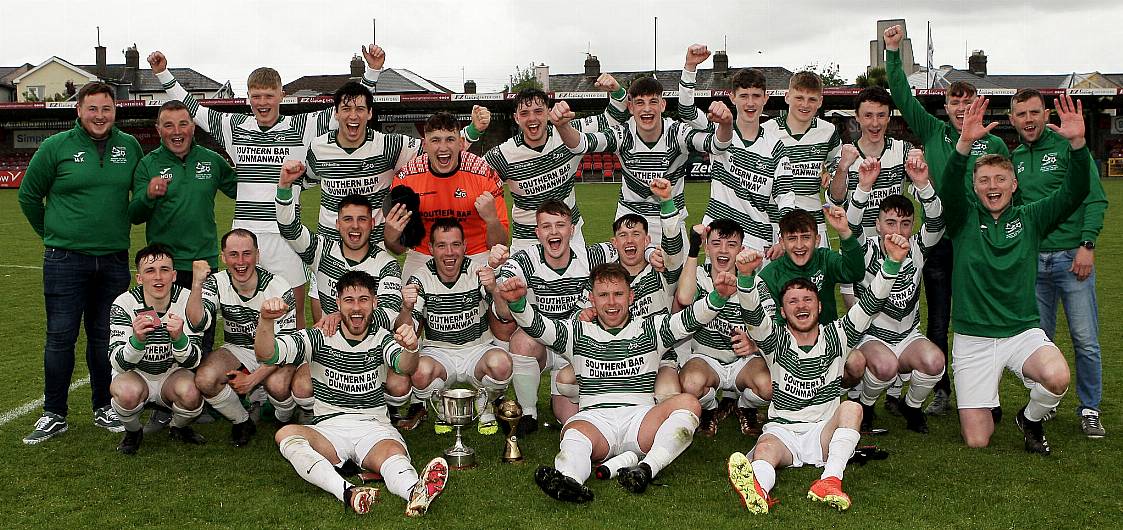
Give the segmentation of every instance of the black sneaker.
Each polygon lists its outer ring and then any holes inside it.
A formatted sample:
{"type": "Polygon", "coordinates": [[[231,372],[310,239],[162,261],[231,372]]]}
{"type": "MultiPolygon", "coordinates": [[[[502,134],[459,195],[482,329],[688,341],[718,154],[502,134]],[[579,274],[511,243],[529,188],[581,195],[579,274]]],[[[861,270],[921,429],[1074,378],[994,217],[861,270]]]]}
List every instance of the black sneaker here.
{"type": "Polygon", "coordinates": [[[991,408],[991,412],[994,425],[1000,424],[1003,417],[1003,411],[1001,405],[991,408]]]}
{"type": "Polygon", "coordinates": [[[713,437],[716,435],[718,428],[718,421],[716,417],[715,410],[703,410],[700,419],[699,427],[696,429],[696,433],[708,437],[713,437]]]}
{"type": "Polygon", "coordinates": [[[141,444],[144,434],[142,429],[138,429],[137,431],[126,431],[123,439],[117,447],[117,450],[123,454],[130,455],[136,454],[141,444]]]}
{"type": "Polygon", "coordinates": [[[620,485],[630,492],[638,494],[644,492],[651,481],[652,475],[651,469],[648,464],[640,462],[640,464],[618,470],[617,479],[620,485]]]}
{"type": "Polygon", "coordinates": [[[855,448],[855,452],[848,461],[848,464],[858,464],[864,466],[867,462],[877,460],[884,460],[889,457],[889,453],[885,450],[873,445],[859,446],[855,448]]]}
{"type": "Polygon", "coordinates": [[[516,427],[516,436],[521,438],[538,430],[539,426],[539,422],[537,418],[533,416],[528,416],[524,415],[519,421],[516,427]]]}
{"type": "Polygon", "coordinates": [[[594,494],[589,488],[570,477],[566,476],[554,468],[546,466],[540,466],[535,473],[535,482],[547,495],[557,500],[576,503],[585,503],[593,500],[594,494]]]}
{"type": "Polygon", "coordinates": [[[594,477],[598,480],[609,480],[613,477],[610,469],[606,465],[602,464],[596,467],[594,471],[594,477]]]}
{"type": "Polygon", "coordinates": [[[115,410],[109,404],[93,411],[93,425],[103,428],[111,432],[124,432],[125,428],[115,410]]]}
{"type": "Polygon", "coordinates": [[[921,434],[927,434],[929,431],[927,424],[927,418],[923,411],[918,407],[911,407],[901,402],[900,407],[900,413],[905,418],[907,430],[908,429],[921,434]]]}
{"type": "Polygon", "coordinates": [[[23,443],[30,445],[38,444],[60,434],[65,433],[68,429],[68,425],[65,416],[58,415],[53,413],[44,411],[42,415],[36,423],[32,432],[23,438],[23,443]]]}
{"type": "Polygon", "coordinates": [[[890,414],[894,416],[902,416],[903,412],[902,408],[904,407],[903,402],[899,397],[887,395],[884,404],[884,409],[890,414]]]}
{"type": "Polygon", "coordinates": [[[1017,425],[1023,434],[1025,442],[1025,448],[1027,452],[1036,453],[1047,456],[1052,453],[1044,434],[1042,421],[1033,422],[1027,419],[1024,414],[1025,406],[1019,412],[1015,419],[1017,425]]]}
{"type": "Polygon", "coordinates": [[[171,427],[169,430],[169,437],[173,440],[193,445],[202,445],[206,443],[206,441],[204,437],[196,432],[189,426],[182,427],[171,427]]]}
{"type": "Polygon", "coordinates": [[[399,407],[387,405],[387,409],[389,420],[392,425],[396,425],[402,420],[402,416],[399,413],[399,407]]]}
{"type": "Polygon", "coordinates": [[[231,441],[234,447],[242,447],[248,445],[248,444],[256,431],[256,425],[252,420],[248,419],[247,420],[233,425],[231,431],[231,441]]]}

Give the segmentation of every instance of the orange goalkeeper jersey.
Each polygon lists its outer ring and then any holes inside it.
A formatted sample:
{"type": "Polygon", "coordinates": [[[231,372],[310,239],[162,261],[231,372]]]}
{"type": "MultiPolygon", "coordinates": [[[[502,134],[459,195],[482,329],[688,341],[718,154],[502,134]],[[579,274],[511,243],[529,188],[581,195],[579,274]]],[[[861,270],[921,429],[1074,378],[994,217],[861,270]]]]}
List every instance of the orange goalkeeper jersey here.
{"type": "Polygon", "coordinates": [[[498,217],[504,228],[509,230],[509,221],[501,183],[496,172],[479,156],[462,151],[460,164],[455,173],[449,176],[439,176],[431,172],[427,155],[423,154],[413,159],[402,168],[390,187],[408,186],[419,195],[421,216],[426,231],[421,242],[414,250],[429,255],[429,235],[432,224],[437,218],[450,217],[456,218],[464,228],[466,255],[472,255],[488,251],[486,224],[475,208],[475,200],[484,192],[491,193],[495,200],[498,217]]]}

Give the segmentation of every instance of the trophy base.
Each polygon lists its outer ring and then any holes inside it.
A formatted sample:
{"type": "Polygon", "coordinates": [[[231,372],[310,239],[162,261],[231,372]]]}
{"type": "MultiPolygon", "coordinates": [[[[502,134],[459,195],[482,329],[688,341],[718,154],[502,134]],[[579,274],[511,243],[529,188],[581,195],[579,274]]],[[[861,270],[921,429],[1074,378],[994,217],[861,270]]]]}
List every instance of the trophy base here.
{"type": "Polygon", "coordinates": [[[519,464],[524,463],[525,459],[521,456],[517,457],[501,457],[501,462],[505,463],[514,464],[519,464]]]}
{"type": "Polygon", "coordinates": [[[460,470],[473,468],[477,465],[475,452],[459,452],[453,453],[445,452],[444,456],[450,468],[454,470],[460,470]]]}

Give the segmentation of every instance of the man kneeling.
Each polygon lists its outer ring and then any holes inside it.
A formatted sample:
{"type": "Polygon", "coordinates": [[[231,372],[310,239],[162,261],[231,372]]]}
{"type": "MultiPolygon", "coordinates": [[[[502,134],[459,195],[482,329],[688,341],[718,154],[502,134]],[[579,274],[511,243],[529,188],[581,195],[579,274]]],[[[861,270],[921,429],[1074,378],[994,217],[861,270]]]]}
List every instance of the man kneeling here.
{"type": "Polygon", "coordinates": [[[335,468],[348,459],[367,469],[378,470],[391,492],[407,500],[406,516],[420,516],[443,490],[449,477],[447,463],[440,456],[430,461],[419,477],[412,465],[403,439],[389,422],[383,392],[387,368],[404,375],[411,374],[418,364],[417,338],[410,326],[401,326],[392,337],[385,329],[370,326],[378,283],[369,274],[361,271],[350,271],[341,276],[336,286],[338,307],[343,319],[338,332],[330,336],[315,328],[274,335],[273,321],[284,316],[290,309],[281,298],[272,298],[262,304],[254,347],[257,358],[265,365],[302,364],[306,359],[310,364],[315,399],[313,425],[288,425],[278,430],[275,437],[281,452],[302,478],[333,494],[349,508],[360,514],[366,513],[377,496],[376,488],[352,485],[337,473],[335,468]]]}

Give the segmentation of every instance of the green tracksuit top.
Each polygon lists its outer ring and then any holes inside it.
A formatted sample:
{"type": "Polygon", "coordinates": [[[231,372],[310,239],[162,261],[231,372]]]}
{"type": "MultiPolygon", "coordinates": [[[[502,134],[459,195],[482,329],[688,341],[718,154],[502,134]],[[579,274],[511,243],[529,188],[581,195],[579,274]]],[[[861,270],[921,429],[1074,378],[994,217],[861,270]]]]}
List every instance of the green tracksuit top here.
{"type": "Polygon", "coordinates": [[[802,277],[808,279],[817,286],[821,305],[820,323],[828,324],[837,319],[837,312],[835,296],[835,285],[842,283],[858,283],[863,280],[865,271],[864,251],[854,236],[840,241],[841,254],[827,248],[815,248],[811,258],[804,266],[797,266],[786,253],[776,260],[770,262],[761,269],[760,275],[775,303],[777,316],[782,305],[780,294],[782,287],[793,279],[802,277]]]}

